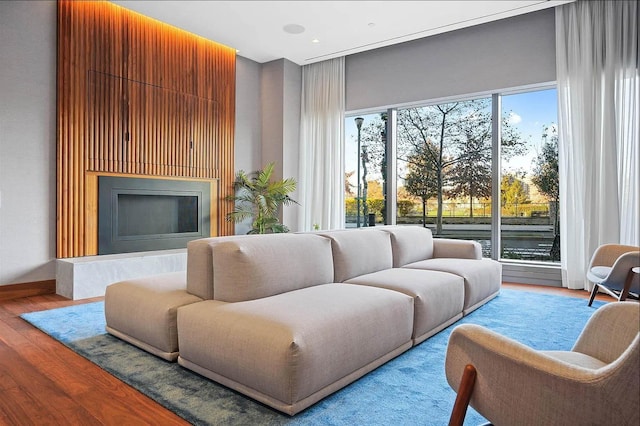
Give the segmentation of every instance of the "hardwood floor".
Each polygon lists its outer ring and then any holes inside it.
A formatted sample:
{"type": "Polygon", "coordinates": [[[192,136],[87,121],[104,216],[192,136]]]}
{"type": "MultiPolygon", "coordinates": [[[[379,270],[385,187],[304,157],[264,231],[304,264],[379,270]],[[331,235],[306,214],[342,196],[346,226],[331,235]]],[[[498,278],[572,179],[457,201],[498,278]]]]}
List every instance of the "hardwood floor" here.
{"type": "Polygon", "coordinates": [[[182,425],[190,424],[176,415],[53,339],[18,317],[22,313],[49,309],[101,300],[101,298],[72,301],[57,295],[46,295],[4,301],[0,303],[0,414],[0,424],[15,425],[182,425]]]}
{"type": "MultiPolygon", "coordinates": [[[[187,425],[187,422],[74,352],[21,319],[18,315],[27,312],[44,310],[102,300],[97,298],[74,301],[55,295],[43,295],[0,301],[0,424],[13,425],[56,425],[187,425]]],[[[588,299],[589,294],[585,291],[571,290],[548,287],[505,283],[504,288],[533,291],[588,299]]],[[[615,300],[605,295],[598,295],[597,300],[610,301],[615,300]]]]}

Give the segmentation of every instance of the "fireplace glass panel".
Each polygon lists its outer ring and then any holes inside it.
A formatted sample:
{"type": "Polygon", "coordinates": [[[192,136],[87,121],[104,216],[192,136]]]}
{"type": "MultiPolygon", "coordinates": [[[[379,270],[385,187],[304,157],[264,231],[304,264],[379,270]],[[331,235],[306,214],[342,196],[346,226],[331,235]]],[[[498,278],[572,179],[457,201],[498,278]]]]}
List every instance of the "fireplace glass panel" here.
{"type": "Polygon", "coordinates": [[[126,194],[118,194],[118,235],[122,237],[131,236],[181,233],[198,231],[198,197],[194,196],[154,195],[126,194]]]}

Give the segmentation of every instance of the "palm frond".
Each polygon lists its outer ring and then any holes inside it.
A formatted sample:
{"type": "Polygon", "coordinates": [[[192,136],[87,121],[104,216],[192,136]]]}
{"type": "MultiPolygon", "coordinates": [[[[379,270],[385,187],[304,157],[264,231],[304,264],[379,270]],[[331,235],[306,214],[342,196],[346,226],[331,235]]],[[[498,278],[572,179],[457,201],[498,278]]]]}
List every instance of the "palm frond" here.
{"type": "Polygon", "coordinates": [[[242,170],[237,172],[233,185],[235,194],[225,197],[226,201],[234,201],[234,210],[227,214],[227,220],[237,223],[253,217],[252,230],[248,233],[272,233],[286,232],[290,230],[278,220],[278,211],[281,206],[293,203],[298,204],[295,200],[291,199],[288,194],[296,190],[296,180],[289,178],[276,181],[270,181],[274,171],[275,163],[269,163],[261,170],[248,174],[242,170]]]}

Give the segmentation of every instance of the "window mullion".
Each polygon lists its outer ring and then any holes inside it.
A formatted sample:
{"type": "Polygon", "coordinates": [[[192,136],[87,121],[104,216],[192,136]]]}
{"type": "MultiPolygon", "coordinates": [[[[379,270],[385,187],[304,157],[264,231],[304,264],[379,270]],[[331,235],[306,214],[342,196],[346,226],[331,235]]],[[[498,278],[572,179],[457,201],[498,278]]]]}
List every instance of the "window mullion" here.
{"type": "Polygon", "coordinates": [[[497,260],[501,258],[501,191],[500,193],[501,173],[501,94],[493,94],[492,97],[492,194],[491,203],[492,207],[491,222],[491,258],[497,260]]]}
{"type": "Polygon", "coordinates": [[[386,207],[384,224],[395,225],[397,218],[397,129],[397,109],[391,108],[387,111],[386,132],[386,138],[387,138],[385,150],[386,158],[386,207]]]}

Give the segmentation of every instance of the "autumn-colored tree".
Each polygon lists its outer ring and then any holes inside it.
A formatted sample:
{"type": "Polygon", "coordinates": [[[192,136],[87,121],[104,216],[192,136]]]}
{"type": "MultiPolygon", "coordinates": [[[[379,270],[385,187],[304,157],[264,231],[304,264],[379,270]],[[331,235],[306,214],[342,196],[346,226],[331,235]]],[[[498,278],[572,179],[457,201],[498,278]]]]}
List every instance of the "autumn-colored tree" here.
{"type": "Polygon", "coordinates": [[[507,174],[502,176],[501,183],[501,205],[503,208],[509,206],[516,206],[530,202],[529,195],[524,183],[514,174],[507,174]]]}

